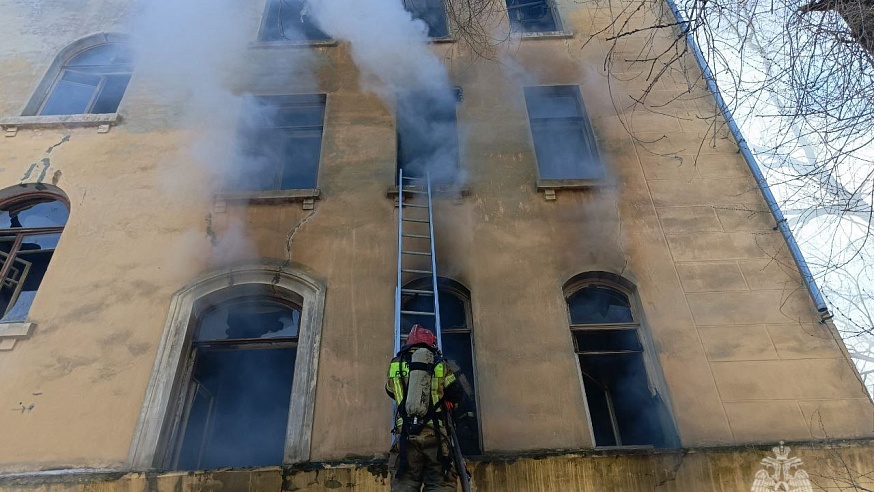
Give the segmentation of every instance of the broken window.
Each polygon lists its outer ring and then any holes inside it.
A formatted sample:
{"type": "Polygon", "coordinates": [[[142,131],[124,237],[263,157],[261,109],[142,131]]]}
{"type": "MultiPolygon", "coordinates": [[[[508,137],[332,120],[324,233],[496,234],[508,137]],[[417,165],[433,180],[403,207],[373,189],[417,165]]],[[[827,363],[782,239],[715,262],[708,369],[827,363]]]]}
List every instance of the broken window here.
{"type": "Polygon", "coordinates": [[[423,177],[429,173],[434,183],[455,183],[458,178],[459,156],[456,111],[456,105],[460,98],[460,89],[448,89],[429,92],[417,91],[405,93],[398,97],[397,108],[397,166],[407,177],[423,177]]]}
{"type": "Polygon", "coordinates": [[[590,283],[576,286],[567,299],[575,351],[578,357],[596,447],[630,446],[673,447],[678,445],[672,419],[660,393],[652,382],[639,323],[626,293],[607,284],[590,283]]]}
{"type": "Polygon", "coordinates": [[[132,74],[133,68],[131,51],[127,45],[119,43],[104,43],[84,50],[66,60],[48,94],[43,102],[38,114],[43,115],[96,114],[115,113],[120,103],[132,74]]]}
{"type": "Polygon", "coordinates": [[[429,37],[434,38],[441,38],[449,35],[443,0],[403,0],[405,9],[412,14],[414,18],[422,20],[427,24],[429,37]]]}
{"type": "Polygon", "coordinates": [[[595,179],[603,177],[604,171],[597,149],[594,135],[582,100],[577,86],[538,86],[524,88],[526,102],[538,166],[540,179],[595,179]]]}
{"type": "Polygon", "coordinates": [[[307,0],[268,0],[259,35],[259,41],[288,41],[297,42],[330,40],[331,38],[316,25],[307,0]]]}
{"type": "Polygon", "coordinates": [[[317,185],[325,107],[325,95],[290,95],[277,96],[251,97],[245,105],[241,133],[242,159],[239,174],[230,185],[237,190],[268,190],[315,189],[317,185]]]}
{"type": "Polygon", "coordinates": [[[550,0],[507,0],[507,6],[510,22],[511,30],[515,32],[530,33],[553,32],[561,30],[558,21],[558,17],[550,0]]]}
{"type": "MultiPolygon", "coordinates": [[[[459,441],[465,455],[481,455],[480,438],[476,395],[475,366],[472,342],[472,330],[469,291],[459,283],[448,279],[438,278],[438,298],[440,310],[443,354],[457,378],[465,394],[465,400],[460,410],[466,412],[456,420],[459,441]]],[[[402,310],[429,312],[433,310],[433,298],[429,295],[417,294],[404,297],[402,301],[402,310]]],[[[403,315],[401,322],[401,336],[403,344],[414,324],[420,324],[433,331],[434,327],[434,316],[415,316],[403,315]]],[[[406,284],[403,289],[432,290],[431,278],[422,278],[406,284]]]]}
{"type": "Polygon", "coordinates": [[[0,269],[0,308],[3,314],[1,322],[22,322],[26,320],[31,305],[47,269],[68,218],[69,211],[65,203],[52,196],[40,196],[31,198],[25,198],[4,204],[0,209],[0,261],[3,265],[0,269]]]}
{"type": "Polygon", "coordinates": [[[207,309],[194,320],[196,326],[190,352],[189,372],[184,383],[175,442],[168,465],[177,470],[211,469],[216,468],[280,465],[283,461],[301,318],[301,307],[285,300],[261,295],[234,299],[207,309]]]}

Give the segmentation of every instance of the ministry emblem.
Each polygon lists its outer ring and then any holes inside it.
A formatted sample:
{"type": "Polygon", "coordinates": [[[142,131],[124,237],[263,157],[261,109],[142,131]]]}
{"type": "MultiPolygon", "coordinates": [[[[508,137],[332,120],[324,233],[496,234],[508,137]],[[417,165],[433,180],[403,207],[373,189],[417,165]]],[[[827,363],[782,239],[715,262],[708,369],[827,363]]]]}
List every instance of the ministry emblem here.
{"type": "Polygon", "coordinates": [[[801,458],[795,457],[789,458],[790,448],[783,445],[782,440],[778,446],[771,449],[775,456],[762,459],[761,464],[764,468],[756,473],[751,492],[813,492],[812,485],[806,471],[798,469],[802,462],[801,458]]]}

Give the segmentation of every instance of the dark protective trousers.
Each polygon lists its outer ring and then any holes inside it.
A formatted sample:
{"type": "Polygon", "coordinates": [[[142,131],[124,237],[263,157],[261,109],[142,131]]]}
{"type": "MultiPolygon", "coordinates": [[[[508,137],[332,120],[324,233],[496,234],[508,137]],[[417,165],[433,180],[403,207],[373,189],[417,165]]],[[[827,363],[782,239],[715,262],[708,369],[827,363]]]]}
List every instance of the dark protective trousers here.
{"type": "Polygon", "coordinates": [[[407,465],[403,472],[399,475],[392,469],[393,477],[390,492],[455,492],[457,475],[453,466],[446,474],[440,459],[442,445],[448,448],[448,440],[445,436],[440,440],[431,427],[426,427],[417,435],[409,436],[406,447],[407,465]]]}

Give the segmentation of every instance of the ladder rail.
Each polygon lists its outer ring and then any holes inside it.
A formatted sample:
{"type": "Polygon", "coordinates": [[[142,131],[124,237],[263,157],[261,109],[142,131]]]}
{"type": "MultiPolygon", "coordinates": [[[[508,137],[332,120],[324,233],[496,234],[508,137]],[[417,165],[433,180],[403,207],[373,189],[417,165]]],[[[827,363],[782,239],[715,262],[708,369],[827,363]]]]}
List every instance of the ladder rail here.
{"type": "Polygon", "coordinates": [[[432,189],[430,176],[430,172],[426,172],[427,192],[427,206],[429,221],[428,225],[429,227],[430,239],[429,239],[431,255],[431,269],[433,297],[434,302],[435,332],[439,351],[443,351],[440,313],[439,304],[439,293],[437,283],[436,262],[433,219],[432,189]]]}
{"type": "Polygon", "coordinates": [[[397,266],[397,282],[395,294],[395,314],[394,337],[394,350],[393,354],[397,354],[400,349],[401,327],[401,299],[402,277],[402,268],[403,234],[403,169],[399,169],[398,182],[399,187],[398,202],[398,243],[397,266]]]}

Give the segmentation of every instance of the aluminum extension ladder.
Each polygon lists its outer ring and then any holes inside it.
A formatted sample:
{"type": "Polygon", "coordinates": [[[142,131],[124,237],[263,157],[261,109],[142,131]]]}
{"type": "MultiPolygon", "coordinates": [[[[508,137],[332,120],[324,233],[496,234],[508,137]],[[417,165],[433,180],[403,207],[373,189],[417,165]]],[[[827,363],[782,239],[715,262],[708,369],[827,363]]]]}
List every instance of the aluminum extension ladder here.
{"type": "Polygon", "coordinates": [[[420,177],[405,177],[401,169],[398,176],[398,237],[397,282],[395,297],[394,354],[400,350],[401,342],[401,320],[403,315],[433,317],[435,334],[437,339],[438,347],[442,352],[442,340],[437,282],[432,203],[432,190],[430,176],[420,177]],[[404,296],[425,296],[432,300],[430,311],[418,311],[404,310],[402,304],[404,296]],[[430,289],[408,289],[403,286],[424,276],[430,276],[430,289]]]}

